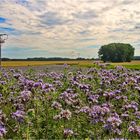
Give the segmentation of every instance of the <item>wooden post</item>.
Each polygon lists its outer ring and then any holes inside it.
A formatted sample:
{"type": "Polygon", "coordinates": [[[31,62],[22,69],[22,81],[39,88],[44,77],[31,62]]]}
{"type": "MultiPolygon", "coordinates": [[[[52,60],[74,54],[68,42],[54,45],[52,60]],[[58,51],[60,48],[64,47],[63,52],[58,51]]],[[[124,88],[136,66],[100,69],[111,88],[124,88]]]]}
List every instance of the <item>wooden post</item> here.
{"type": "Polygon", "coordinates": [[[0,34],[0,70],[2,66],[2,58],[1,51],[2,43],[5,43],[5,41],[8,37],[8,35],[6,34],[0,34]]]}

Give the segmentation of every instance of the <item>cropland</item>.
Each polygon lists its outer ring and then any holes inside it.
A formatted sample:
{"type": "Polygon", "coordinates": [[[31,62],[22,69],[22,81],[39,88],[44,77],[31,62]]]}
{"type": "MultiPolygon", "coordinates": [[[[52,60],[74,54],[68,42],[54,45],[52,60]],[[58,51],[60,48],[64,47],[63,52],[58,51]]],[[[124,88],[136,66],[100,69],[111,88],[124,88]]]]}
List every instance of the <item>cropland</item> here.
{"type": "MultiPolygon", "coordinates": [[[[5,67],[17,67],[32,66],[36,66],[51,65],[64,65],[62,64],[74,65],[84,67],[93,67],[95,66],[94,63],[95,62],[97,61],[89,60],[75,60],[73,61],[6,61],[2,62],[2,66],[5,67]]],[[[132,69],[140,70],[140,61],[138,60],[136,61],[129,62],[119,63],[107,63],[110,68],[113,68],[115,66],[123,66],[127,68],[132,69]]]]}
{"type": "MultiPolygon", "coordinates": [[[[10,67],[2,67],[0,74],[0,139],[50,139],[48,140],[56,139],[114,139],[139,139],[140,137],[140,71],[132,69],[128,69],[122,66],[118,66],[108,67],[109,64],[105,64],[97,62],[85,62],[78,62],[66,64],[65,62],[57,63],[53,61],[54,65],[46,65],[48,64],[52,64],[52,62],[43,62],[43,66],[38,66],[41,62],[30,62],[26,63],[17,63],[21,66],[13,67],[16,65],[10,65],[15,63],[5,62],[2,64],[10,67]],[[32,66],[27,66],[30,64],[35,64],[32,66]],[[65,63],[63,66],[59,64],[65,63]]],[[[136,62],[131,62],[137,65],[136,62]]]]}

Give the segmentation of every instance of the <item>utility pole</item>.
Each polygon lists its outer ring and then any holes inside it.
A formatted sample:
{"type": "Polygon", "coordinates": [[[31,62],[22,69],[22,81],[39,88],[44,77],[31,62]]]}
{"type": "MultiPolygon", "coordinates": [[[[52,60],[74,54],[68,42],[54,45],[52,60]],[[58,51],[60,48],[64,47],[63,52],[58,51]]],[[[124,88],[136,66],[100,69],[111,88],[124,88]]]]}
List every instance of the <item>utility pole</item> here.
{"type": "Polygon", "coordinates": [[[1,55],[1,51],[2,43],[5,43],[5,39],[6,41],[8,39],[8,35],[6,34],[0,34],[0,69],[2,67],[2,63],[1,65],[2,60],[1,55]]]}

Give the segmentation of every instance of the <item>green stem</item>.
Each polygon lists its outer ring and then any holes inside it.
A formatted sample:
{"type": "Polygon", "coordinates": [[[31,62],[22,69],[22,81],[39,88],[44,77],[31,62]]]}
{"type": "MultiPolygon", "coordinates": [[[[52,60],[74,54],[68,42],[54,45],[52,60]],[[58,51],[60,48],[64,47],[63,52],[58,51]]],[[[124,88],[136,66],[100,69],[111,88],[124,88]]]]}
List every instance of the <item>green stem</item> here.
{"type": "Polygon", "coordinates": [[[35,119],[36,123],[35,121],[36,127],[36,135],[37,139],[39,139],[38,135],[39,137],[39,133],[38,122],[38,104],[36,100],[35,103],[35,109],[36,107],[35,115],[35,119]]]}
{"type": "Polygon", "coordinates": [[[46,103],[46,130],[44,131],[46,131],[45,135],[45,139],[47,140],[48,136],[48,100],[46,103]]]}
{"type": "Polygon", "coordinates": [[[29,122],[27,128],[26,140],[29,140],[29,122]]]}

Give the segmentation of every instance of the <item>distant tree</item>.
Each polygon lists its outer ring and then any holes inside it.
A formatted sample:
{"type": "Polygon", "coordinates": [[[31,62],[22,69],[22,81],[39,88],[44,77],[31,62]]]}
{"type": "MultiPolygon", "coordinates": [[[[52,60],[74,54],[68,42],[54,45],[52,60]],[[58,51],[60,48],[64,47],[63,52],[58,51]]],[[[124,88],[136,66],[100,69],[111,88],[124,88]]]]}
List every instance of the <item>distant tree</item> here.
{"type": "Polygon", "coordinates": [[[2,61],[10,61],[10,58],[2,58],[2,61]]]}
{"type": "Polygon", "coordinates": [[[85,60],[85,58],[79,57],[77,58],[75,59],[77,60],[85,60]]]}
{"type": "Polygon", "coordinates": [[[104,62],[108,61],[115,62],[129,62],[133,59],[134,55],[134,50],[133,46],[129,45],[131,44],[117,43],[112,43],[110,44],[101,46],[101,48],[100,48],[98,53],[101,60],[105,61],[104,62]]]}
{"type": "Polygon", "coordinates": [[[134,56],[134,58],[132,59],[136,60],[140,60],[140,56],[134,56]]]}

